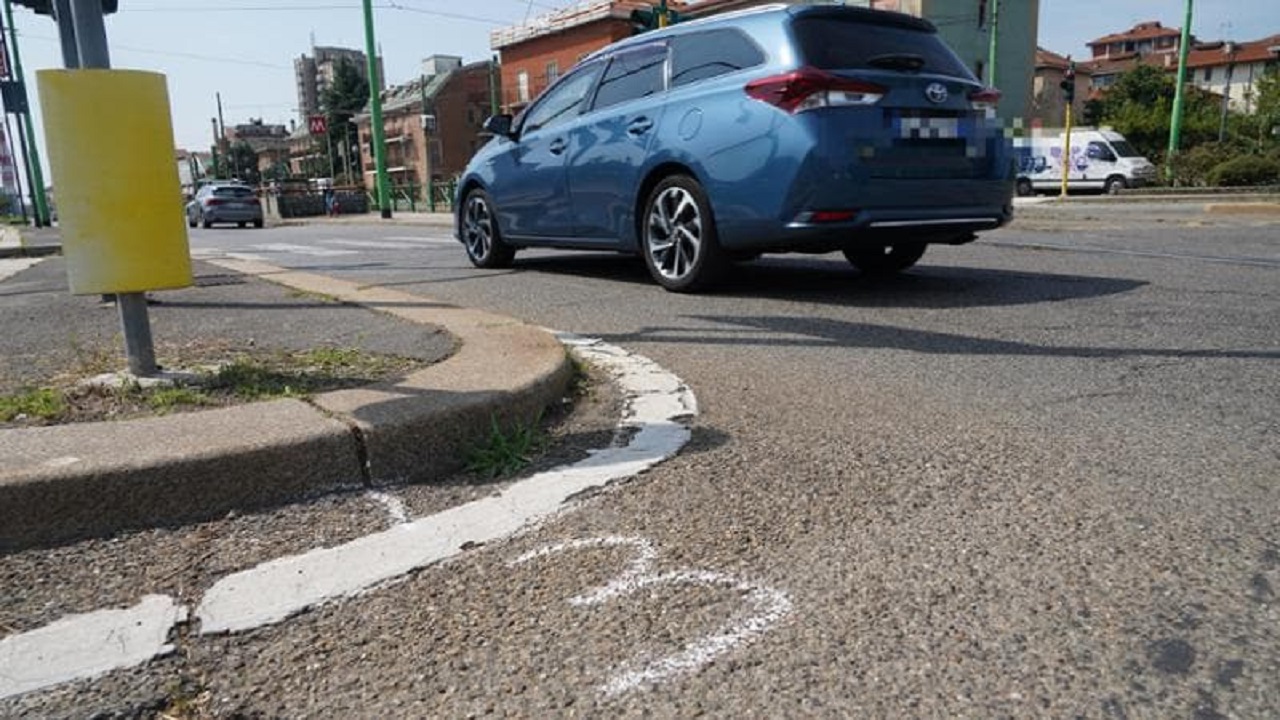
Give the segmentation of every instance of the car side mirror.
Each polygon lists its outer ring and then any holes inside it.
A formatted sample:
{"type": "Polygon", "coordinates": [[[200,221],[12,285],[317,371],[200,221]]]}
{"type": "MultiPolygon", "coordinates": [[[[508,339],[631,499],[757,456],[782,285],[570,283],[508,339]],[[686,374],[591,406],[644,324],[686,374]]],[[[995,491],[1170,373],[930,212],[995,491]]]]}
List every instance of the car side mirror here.
{"type": "Polygon", "coordinates": [[[513,138],[512,128],[513,116],[508,114],[500,114],[488,117],[483,124],[483,129],[493,135],[513,138]]]}

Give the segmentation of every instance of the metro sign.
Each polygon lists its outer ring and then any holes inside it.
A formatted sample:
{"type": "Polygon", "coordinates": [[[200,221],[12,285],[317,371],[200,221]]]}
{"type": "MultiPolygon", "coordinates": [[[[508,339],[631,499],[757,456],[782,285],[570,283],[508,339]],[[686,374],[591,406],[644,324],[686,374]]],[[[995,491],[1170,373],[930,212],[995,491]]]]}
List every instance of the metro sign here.
{"type": "Polygon", "coordinates": [[[322,135],[327,134],[327,118],[322,115],[314,115],[308,117],[308,126],[310,135],[322,135]]]}

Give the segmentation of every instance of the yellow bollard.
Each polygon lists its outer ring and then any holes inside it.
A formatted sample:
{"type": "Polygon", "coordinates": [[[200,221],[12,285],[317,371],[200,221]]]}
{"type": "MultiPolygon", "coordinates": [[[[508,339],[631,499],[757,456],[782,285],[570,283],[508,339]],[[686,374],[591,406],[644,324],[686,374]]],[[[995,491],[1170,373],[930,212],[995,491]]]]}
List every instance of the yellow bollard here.
{"type": "Polygon", "coordinates": [[[38,71],[38,81],[41,106],[71,291],[76,294],[131,293],[191,286],[192,273],[165,76],[155,73],[125,70],[79,69],[38,71]]]}

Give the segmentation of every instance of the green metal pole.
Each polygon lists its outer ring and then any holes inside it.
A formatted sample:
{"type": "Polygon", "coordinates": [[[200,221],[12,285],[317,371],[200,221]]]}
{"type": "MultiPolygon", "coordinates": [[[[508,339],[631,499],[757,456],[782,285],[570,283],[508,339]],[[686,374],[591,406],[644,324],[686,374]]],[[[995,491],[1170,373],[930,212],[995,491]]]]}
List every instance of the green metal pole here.
{"type": "MultiPolygon", "coordinates": [[[[35,226],[47,226],[51,224],[45,193],[42,165],[30,110],[28,109],[21,114],[29,143],[24,149],[34,187],[31,188],[35,206],[35,226]]],[[[25,84],[25,80],[18,47],[16,29],[14,25],[12,9],[10,0],[4,0],[5,21],[10,33],[10,52],[12,56],[15,77],[25,84]]]]}
{"type": "Polygon", "coordinates": [[[499,114],[500,110],[500,106],[497,88],[497,75],[500,71],[500,67],[498,61],[498,57],[495,53],[492,57],[489,69],[489,77],[490,115],[495,116],[499,114]]]}
{"type": "Polygon", "coordinates": [[[370,91],[371,121],[371,138],[374,153],[378,202],[382,218],[387,219],[392,217],[390,201],[389,182],[387,171],[385,153],[385,131],[383,125],[381,101],[379,89],[379,80],[371,0],[363,0],[363,6],[366,42],[368,76],[370,91]]]}
{"type": "Polygon", "coordinates": [[[1184,102],[1184,88],[1186,80],[1186,68],[1190,42],[1190,30],[1192,22],[1193,6],[1193,0],[1186,0],[1185,9],[1185,18],[1181,33],[1181,38],[1179,52],[1179,60],[1168,150],[1166,160],[1166,178],[1172,180],[1173,170],[1172,161],[1177,152],[1179,146],[1184,102]]]}
{"type": "Polygon", "coordinates": [[[998,38],[999,16],[999,0],[993,0],[992,7],[992,13],[990,27],[990,32],[988,66],[988,85],[991,87],[997,87],[997,76],[998,38]]]}

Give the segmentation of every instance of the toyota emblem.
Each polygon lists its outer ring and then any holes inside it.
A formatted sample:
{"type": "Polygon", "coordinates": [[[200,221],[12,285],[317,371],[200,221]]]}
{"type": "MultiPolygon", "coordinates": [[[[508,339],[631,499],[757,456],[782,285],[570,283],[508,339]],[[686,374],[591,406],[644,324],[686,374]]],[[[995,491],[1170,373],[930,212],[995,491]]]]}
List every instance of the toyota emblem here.
{"type": "Polygon", "coordinates": [[[927,86],[925,90],[925,94],[928,100],[935,104],[940,104],[946,102],[949,96],[949,92],[944,84],[935,82],[927,86]]]}

